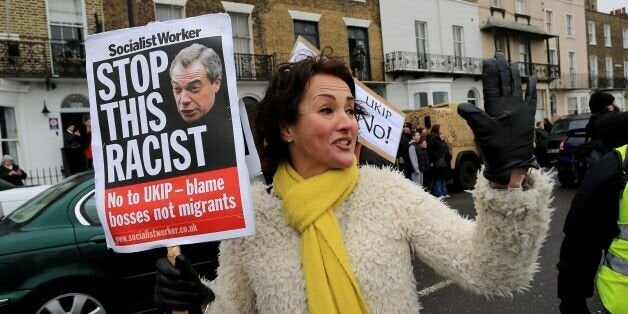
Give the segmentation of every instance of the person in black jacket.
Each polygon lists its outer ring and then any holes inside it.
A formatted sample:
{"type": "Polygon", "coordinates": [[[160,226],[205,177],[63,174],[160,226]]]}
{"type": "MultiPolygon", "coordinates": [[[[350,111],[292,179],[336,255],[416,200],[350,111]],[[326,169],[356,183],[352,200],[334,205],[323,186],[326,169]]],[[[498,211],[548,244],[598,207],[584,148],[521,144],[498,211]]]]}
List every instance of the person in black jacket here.
{"type": "MultiPolygon", "coordinates": [[[[574,197],[563,228],[565,236],[561,246],[558,266],[558,296],[561,300],[560,307],[561,313],[590,313],[586,302],[593,294],[594,279],[603,253],[609,246],[612,241],[619,233],[618,224],[620,181],[622,177],[622,164],[619,157],[615,152],[611,151],[600,158],[586,174],[577,193],[574,197]]],[[[628,143],[628,112],[619,112],[615,110],[609,111],[608,107],[612,105],[614,99],[611,94],[601,93],[595,93],[591,96],[589,105],[593,115],[587,128],[593,139],[601,140],[606,147],[619,147],[628,143]]]]}
{"type": "Polygon", "coordinates": [[[0,178],[14,185],[18,186],[22,186],[24,185],[23,181],[27,176],[25,172],[16,164],[14,164],[12,156],[5,154],[2,159],[2,163],[0,166],[0,178]]]}
{"type": "Polygon", "coordinates": [[[411,175],[413,171],[409,158],[409,152],[408,150],[409,146],[409,142],[411,141],[413,125],[408,122],[404,123],[400,141],[398,148],[397,157],[397,163],[399,168],[407,179],[411,179],[411,175]]]}
{"type": "Polygon", "coordinates": [[[431,139],[429,140],[428,147],[429,159],[433,166],[431,171],[432,185],[432,193],[437,197],[449,198],[449,197],[446,185],[450,169],[450,164],[452,157],[449,146],[445,140],[441,128],[440,124],[434,124],[431,129],[431,139]]]}

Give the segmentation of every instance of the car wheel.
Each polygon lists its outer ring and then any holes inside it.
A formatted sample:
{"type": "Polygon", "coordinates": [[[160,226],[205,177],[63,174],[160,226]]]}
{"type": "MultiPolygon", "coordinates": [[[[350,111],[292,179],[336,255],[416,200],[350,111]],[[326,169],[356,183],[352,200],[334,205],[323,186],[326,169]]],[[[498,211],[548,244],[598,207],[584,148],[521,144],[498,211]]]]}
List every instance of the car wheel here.
{"type": "Polygon", "coordinates": [[[465,189],[463,190],[473,189],[475,185],[477,178],[479,168],[478,164],[471,160],[465,159],[459,164],[457,174],[457,182],[460,188],[465,189]]]}
{"type": "Polygon", "coordinates": [[[103,314],[107,313],[104,303],[96,292],[85,289],[66,289],[48,293],[37,298],[37,300],[33,305],[35,310],[34,313],[41,314],[55,314],[60,313],[84,314],[88,313],[93,314],[103,314]]]}

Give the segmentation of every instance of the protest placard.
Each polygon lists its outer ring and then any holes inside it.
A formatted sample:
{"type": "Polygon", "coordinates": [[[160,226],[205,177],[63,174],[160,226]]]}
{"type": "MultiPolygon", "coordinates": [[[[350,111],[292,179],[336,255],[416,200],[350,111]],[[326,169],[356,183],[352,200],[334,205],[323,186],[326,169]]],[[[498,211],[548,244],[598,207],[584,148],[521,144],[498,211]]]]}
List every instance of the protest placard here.
{"type": "Polygon", "coordinates": [[[252,204],[236,87],[231,25],[228,14],[214,14],[173,21],[153,23],[146,26],[120,30],[89,36],[86,41],[86,63],[92,123],[92,144],[96,181],[96,199],[99,217],[104,229],[108,246],[119,252],[133,252],[153,248],[217,240],[254,234],[252,204]]]}
{"type": "MultiPolygon", "coordinates": [[[[358,141],[391,162],[395,162],[397,152],[402,132],[402,128],[405,118],[405,114],[358,80],[354,78],[356,103],[361,104],[367,113],[367,115],[359,120],[359,128],[358,141]]],[[[300,35],[296,41],[288,62],[296,62],[306,57],[319,55],[320,51],[300,35]]]]}

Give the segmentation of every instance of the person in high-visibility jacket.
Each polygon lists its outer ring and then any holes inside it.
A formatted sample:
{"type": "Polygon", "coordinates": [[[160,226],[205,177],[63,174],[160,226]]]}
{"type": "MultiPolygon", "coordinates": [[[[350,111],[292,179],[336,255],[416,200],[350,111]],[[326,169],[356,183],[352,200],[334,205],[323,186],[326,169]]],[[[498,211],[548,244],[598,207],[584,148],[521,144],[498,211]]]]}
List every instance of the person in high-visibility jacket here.
{"type": "MultiPolygon", "coordinates": [[[[622,193],[619,204],[618,224],[619,234],[612,242],[606,253],[603,263],[598,272],[597,277],[597,288],[604,307],[614,314],[621,314],[628,313],[628,194],[625,187],[622,193]]],[[[617,149],[621,157],[623,166],[626,161],[627,144],[617,149]]]]}
{"type": "MultiPolygon", "coordinates": [[[[565,222],[563,230],[565,237],[562,243],[558,265],[558,294],[561,313],[590,313],[586,300],[593,295],[595,277],[604,252],[614,252],[615,256],[620,256],[627,260],[626,241],[614,243],[620,238],[626,239],[626,234],[621,234],[619,221],[624,224],[628,221],[625,208],[620,220],[620,197],[621,181],[624,176],[621,156],[614,150],[603,156],[589,169],[572,201],[571,207],[565,222]]],[[[588,130],[595,138],[601,140],[605,146],[620,148],[628,143],[628,112],[607,111],[608,106],[614,105],[614,98],[606,93],[594,93],[589,104],[593,115],[589,123],[588,130]]],[[[628,296],[625,292],[628,286],[628,277],[623,276],[623,281],[619,280],[609,281],[611,273],[603,267],[598,280],[598,290],[605,307],[614,314],[628,313],[628,296]],[[624,289],[619,298],[616,293],[617,289],[624,289]]],[[[628,192],[621,199],[622,206],[628,209],[628,192]]],[[[621,268],[613,267],[616,271],[621,268]]]]}

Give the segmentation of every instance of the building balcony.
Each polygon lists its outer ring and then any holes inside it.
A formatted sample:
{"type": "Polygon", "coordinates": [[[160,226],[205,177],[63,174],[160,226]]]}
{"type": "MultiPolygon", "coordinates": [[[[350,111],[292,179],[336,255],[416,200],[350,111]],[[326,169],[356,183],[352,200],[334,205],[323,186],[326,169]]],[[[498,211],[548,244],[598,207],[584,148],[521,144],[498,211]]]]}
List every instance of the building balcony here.
{"type": "Polygon", "coordinates": [[[590,87],[592,89],[598,90],[611,89],[628,89],[628,78],[620,77],[601,77],[596,75],[592,75],[589,77],[590,87]]]}
{"type": "Polygon", "coordinates": [[[481,76],[482,72],[482,58],[464,57],[458,57],[451,55],[425,54],[417,54],[416,52],[400,51],[394,51],[385,54],[385,73],[409,74],[414,73],[440,73],[464,75],[477,76],[481,76]]]}
{"type": "MultiPolygon", "coordinates": [[[[20,40],[6,39],[0,40],[0,77],[29,78],[46,78],[50,77],[71,78],[86,78],[84,43],[73,40],[57,40],[45,38],[36,38],[20,37],[20,40]]],[[[235,54],[236,76],[237,80],[245,80],[266,81],[270,79],[274,68],[274,59],[272,55],[235,54]]]]}
{"type": "Polygon", "coordinates": [[[560,67],[559,65],[538,63],[522,62],[518,62],[519,67],[522,78],[526,78],[530,76],[536,76],[538,81],[543,81],[548,82],[557,79],[561,78],[560,67]]]}
{"type": "Polygon", "coordinates": [[[267,55],[245,54],[235,53],[234,55],[236,71],[236,79],[239,81],[269,81],[273,73],[275,68],[273,55],[267,55]]]}
{"type": "Polygon", "coordinates": [[[5,77],[18,77],[23,78],[46,77],[85,77],[85,52],[83,43],[78,41],[54,40],[44,38],[26,37],[22,37],[18,40],[0,40],[0,76],[5,77]]]}
{"type": "Polygon", "coordinates": [[[589,75],[585,73],[573,73],[563,72],[558,79],[553,80],[549,85],[549,89],[588,89],[590,85],[589,85],[591,80],[589,75]]]}

